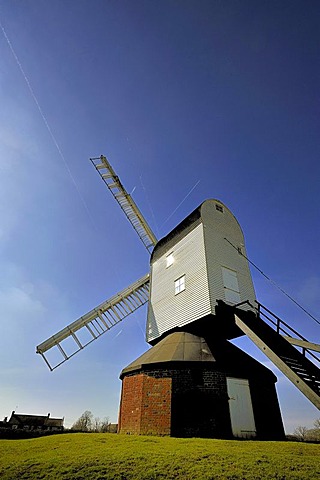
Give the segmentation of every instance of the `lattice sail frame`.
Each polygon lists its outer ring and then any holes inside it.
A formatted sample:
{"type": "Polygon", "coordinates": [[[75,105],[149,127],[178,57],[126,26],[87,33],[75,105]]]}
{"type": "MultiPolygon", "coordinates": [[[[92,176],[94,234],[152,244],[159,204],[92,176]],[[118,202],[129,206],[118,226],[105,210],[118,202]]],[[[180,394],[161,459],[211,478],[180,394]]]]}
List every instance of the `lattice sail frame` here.
{"type": "Polygon", "coordinates": [[[36,352],[42,356],[51,371],[53,370],[105,333],[129,315],[135,311],[147,302],[149,298],[149,273],[137,281],[108,300],[107,300],[60,331],[36,347],[36,352]],[[52,349],[56,349],[59,354],[58,359],[53,365],[49,360],[45,353],[52,349]],[[74,348],[71,353],[67,353],[62,342],[70,337],[74,342],[74,348]],[[85,343],[80,339],[79,334],[82,329],[86,329],[89,338],[85,343]]]}
{"type": "Polygon", "coordinates": [[[97,170],[102,179],[122,209],[141,240],[150,254],[157,241],[156,238],[150,227],[132,198],[127,192],[105,156],[101,155],[100,157],[90,158],[91,162],[97,170]]]}
{"type": "MultiPolygon", "coordinates": [[[[51,371],[66,361],[96,339],[147,302],[149,299],[149,273],[111,298],[78,319],[36,347],[36,352],[42,356],[51,371]],[[45,353],[54,350],[58,353],[58,359],[51,363],[45,353]],[[73,347],[70,354],[66,349],[62,343],[69,339],[73,340],[73,347]],[[87,334],[87,337],[84,342],[80,337],[80,335],[84,329],[87,334]]],[[[150,254],[157,241],[156,237],[131,196],[125,189],[112,167],[105,156],[102,155],[99,157],[90,158],[90,160],[118,203],[150,254]]]]}

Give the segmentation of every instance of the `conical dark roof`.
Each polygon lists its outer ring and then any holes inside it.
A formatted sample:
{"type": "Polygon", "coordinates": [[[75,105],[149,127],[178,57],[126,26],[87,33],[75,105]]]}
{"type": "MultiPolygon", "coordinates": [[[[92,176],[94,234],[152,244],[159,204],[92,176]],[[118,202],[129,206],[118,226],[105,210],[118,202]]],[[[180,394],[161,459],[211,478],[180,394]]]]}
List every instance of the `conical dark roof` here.
{"type": "Polygon", "coordinates": [[[204,338],[185,332],[174,332],[166,337],[122,370],[120,377],[132,371],[139,370],[145,365],[160,363],[178,361],[189,362],[214,362],[216,361],[211,352],[204,338]]]}
{"type": "Polygon", "coordinates": [[[126,375],[145,368],[148,370],[154,366],[161,364],[163,369],[165,364],[175,362],[183,364],[190,362],[194,363],[201,362],[208,362],[213,368],[232,376],[248,378],[257,376],[275,382],[277,377],[266,367],[246,353],[225,339],[210,337],[205,338],[186,332],[178,331],[170,334],[122,370],[120,377],[122,379],[126,375]]]}

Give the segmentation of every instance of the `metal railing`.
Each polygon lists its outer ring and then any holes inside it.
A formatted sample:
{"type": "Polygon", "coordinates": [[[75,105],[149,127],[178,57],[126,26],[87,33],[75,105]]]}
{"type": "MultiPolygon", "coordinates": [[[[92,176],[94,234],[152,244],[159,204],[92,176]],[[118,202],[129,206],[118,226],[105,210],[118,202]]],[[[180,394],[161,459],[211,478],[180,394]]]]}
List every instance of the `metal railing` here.
{"type": "MultiPolygon", "coordinates": [[[[254,309],[257,315],[263,319],[268,321],[274,328],[277,333],[285,337],[293,338],[292,335],[293,335],[303,342],[311,343],[296,330],[265,306],[256,300],[257,307],[253,306],[251,302],[248,300],[235,305],[236,308],[244,304],[248,304],[252,308],[254,309]]],[[[311,349],[304,346],[295,345],[296,347],[300,347],[302,350],[301,352],[306,358],[307,354],[314,360],[320,364],[320,359],[318,355],[314,353],[311,349]]]]}
{"type": "MultiPolygon", "coordinates": [[[[305,342],[310,342],[296,330],[283,320],[262,304],[256,300],[258,307],[257,309],[258,315],[264,318],[274,326],[277,333],[284,336],[292,337],[292,334],[296,336],[299,339],[305,342]]],[[[320,358],[314,353],[309,349],[305,347],[301,347],[302,351],[301,353],[305,356],[307,354],[315,360],[320,363],[320,358]]]]}

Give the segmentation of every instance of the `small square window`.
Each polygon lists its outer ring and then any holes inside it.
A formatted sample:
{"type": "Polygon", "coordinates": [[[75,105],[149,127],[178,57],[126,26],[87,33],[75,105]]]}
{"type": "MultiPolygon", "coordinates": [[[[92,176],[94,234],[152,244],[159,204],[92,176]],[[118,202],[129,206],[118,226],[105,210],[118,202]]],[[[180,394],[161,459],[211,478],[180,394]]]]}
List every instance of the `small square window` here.
{"type": "Polygon", "coordinates": [[[223,213],[223,209],[222,205],[216,204],[215,203],[216,210],[222,213],[223,213]]]}
{"type": "Polygon", "coordinates": [[[170,267],[174,262],[174,258],[173,253],[170,253],[166,258],[166,268],[170,267]]]}
{"type": "Polygon", "coordinates": [[[185,290],[185,275],[184,275],[174,281],[175,291],[175,295],[179,294],[180,293],[185,290]]]}

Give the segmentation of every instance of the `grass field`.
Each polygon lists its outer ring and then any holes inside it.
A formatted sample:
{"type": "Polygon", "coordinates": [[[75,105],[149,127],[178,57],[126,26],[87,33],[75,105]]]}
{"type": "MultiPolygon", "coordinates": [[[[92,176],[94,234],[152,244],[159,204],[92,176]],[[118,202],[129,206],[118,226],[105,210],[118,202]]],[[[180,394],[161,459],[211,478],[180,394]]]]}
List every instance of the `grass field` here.
{"type": "Polygon", "coordinates": [[[174,479],[188,480],[201,479],[262,479],[282,479],[313,480],[320,479],[320,445],[288,442],[267,442],[229,441],[206,439],[183,439],[152,437],[126,436],[111,434],[63,434],[24,440],[0,440],[0,480],[37,479],[63,479],[126,480],[139,479],[143,480],[174,479]]]}

